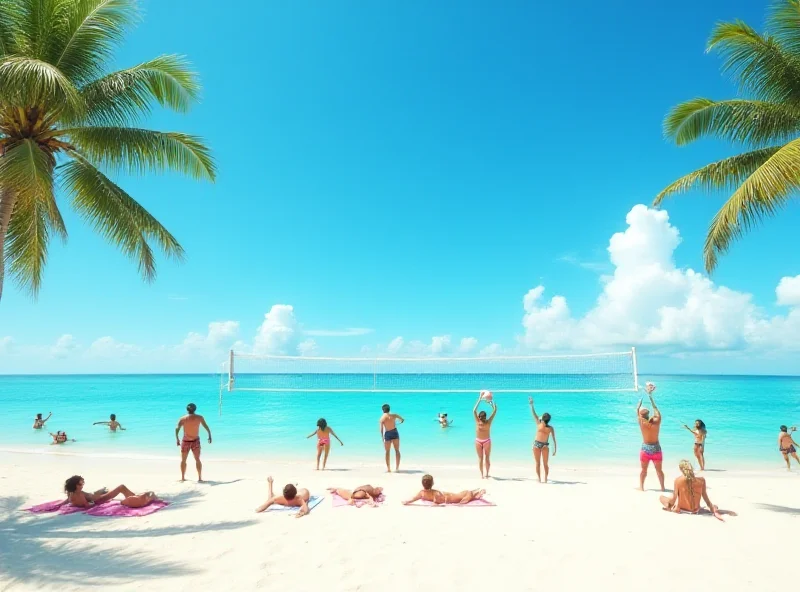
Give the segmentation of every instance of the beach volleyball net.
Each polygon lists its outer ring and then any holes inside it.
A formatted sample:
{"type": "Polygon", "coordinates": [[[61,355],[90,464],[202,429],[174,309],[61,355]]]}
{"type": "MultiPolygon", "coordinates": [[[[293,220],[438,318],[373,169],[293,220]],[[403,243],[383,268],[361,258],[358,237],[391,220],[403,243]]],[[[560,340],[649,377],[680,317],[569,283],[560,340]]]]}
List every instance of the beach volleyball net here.
{"type": "Polygon", "coordinates": [[[339,358],[261,355],[231,352],[223,366],[220,378],[220,390],[237,391],[361,393],[365,392],[452,393],[486,390],[503,393],[572,392],[621,392],[638,390],[636,353],[634,348],[625,352],[577,355],[454,358],[339,358]]]}

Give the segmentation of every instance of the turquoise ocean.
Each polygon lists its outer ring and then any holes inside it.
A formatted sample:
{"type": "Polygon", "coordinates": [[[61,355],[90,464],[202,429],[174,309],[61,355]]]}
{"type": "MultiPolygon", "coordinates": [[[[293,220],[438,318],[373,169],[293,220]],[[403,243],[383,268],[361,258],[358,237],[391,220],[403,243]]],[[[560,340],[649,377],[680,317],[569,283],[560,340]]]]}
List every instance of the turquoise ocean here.
{"type": "MultiPolygon", "coordinates": [[[[177,455],[173,430],[187,403],[194,402],[212,428],[214,443],[203,447],[204,456],[210,459],[313,460],[316,441],[305,437],[314,431],[317,418],[324,417],[344,442],[344,448],[334,441],[328,467],[344,467],[348,463],[383,462],[378,422],[384,402],[407,420],[400,428],[404,467],[473,463],[475,458],[472,410],[478,393],[333,393],[224,391],[221,409],[219,403],[219,377],[211,375],[76,375],[68,376],[0,376],[0,449],[33,452],[98,453],[124,457],[148,456],[173,457],[177,455]],[[128,431],[111,433],[104,427],[90,425],[96,421],[106,421],[112,412],[128,431]],[[77,442],[51,447],[48,431],[64,430],[77,442]],[[31,428],[36,412],[54,415],[41,432],[31,428]],[[439,428],[435,416],[446,411],[454,423],[450,429],[439,428]]],[[[778,467],[783,463],[775,445],[780,424],[800,424],[800,377],[726,376],[642,376],[657,384],[656,401],[664,416],[661,440],[667,463],[692,457],[692,436],[680,426],[702,418],[708,427],[707,454],[709,467],[764,465],[778,467]]],[[[640,440],[634,409],[642,392],[542,393],[534,395],[538,413],[550,412],[560,442],[556,463],[577,466],[597,463],[637,463],[640,440]]],[[[492,429],[494,466],[529,464],[534,426],[528,407],[528,394],[496,394],[498,413],[492,429]]]]}

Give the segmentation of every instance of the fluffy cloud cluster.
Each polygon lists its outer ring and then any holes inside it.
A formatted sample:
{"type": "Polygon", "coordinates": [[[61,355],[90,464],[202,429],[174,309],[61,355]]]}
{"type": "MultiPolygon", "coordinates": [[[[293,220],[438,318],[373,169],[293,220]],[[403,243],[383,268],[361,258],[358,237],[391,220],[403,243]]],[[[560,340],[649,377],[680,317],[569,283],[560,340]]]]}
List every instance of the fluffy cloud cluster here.
{"type": "Polygon", "coordinates": [[[543,285],[533,288],[523,298],[523,334],[518,341],[527,348],[541,350],[579,349],[589,351],[605,347],[641,345],[665,349],[701,350],[735,350],[771,344],[782,347],[789,345],[785,340],[793,332],[791,343],[800,345],[800,277],[784,277],[776,289],[777,304],[793,307],[786,316],[767,317],[753,302],[751,295],[717,285],[702,273],[675,267],[674,252],[681,240],[678,230],[670,224],[667,212],[637,205],[626,215],[627,229],[612,236],[608,248],[613,274],[602,278],[602,290],[593,308],[581,318],[575,318],[565,297],[557,295],[545,302],[543,285]]]}
{"type": "MultiPolygon", "coordinates": [[[[432,336],[430,343],[417,340],[406,341],[402,336],[396,337],[385,346],[378,348],[378,353],[385,353],[391,355],[400,354],[413,357],[419,357],[432,356],[437,357],[455,354],[467,354],[475,351],[478,345],[478,340],[474,337],[465,337],[460,340],[457,345],[453,343],[453,339],[451,335],[432,336]]],[[[364,354],[372,353],[372,349],[368,346],[361,349],[364,354]]]]}

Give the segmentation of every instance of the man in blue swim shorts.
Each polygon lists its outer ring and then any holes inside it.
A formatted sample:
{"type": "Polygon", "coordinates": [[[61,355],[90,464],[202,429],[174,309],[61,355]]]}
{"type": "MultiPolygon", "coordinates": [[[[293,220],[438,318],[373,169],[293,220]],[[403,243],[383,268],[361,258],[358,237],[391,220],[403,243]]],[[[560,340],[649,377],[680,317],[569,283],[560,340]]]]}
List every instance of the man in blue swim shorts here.
{"type": "Polygon", "coordinates": [[[394,445],[396,465],[396,470],[398,472],[401,458],[400,449],[400,437],[396,426],[396,422],[403,423],[404,419],[398,414],[390,413],[390,406],[385,403],[382,407],[383,413],[379,421],[379,427],[385,450],[385,460],[387,468],[387,472],[391,472],[390,465],[390,450],[394,445]]]}

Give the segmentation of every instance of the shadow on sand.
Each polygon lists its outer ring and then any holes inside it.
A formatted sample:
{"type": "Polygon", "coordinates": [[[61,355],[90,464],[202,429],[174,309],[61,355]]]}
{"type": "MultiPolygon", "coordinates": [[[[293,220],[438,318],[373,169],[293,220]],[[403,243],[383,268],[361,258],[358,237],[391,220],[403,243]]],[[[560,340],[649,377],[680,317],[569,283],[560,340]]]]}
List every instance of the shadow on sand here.
{"type": "MultiPolygon", "coordinates": [[[[104,521],[129,520],[135,524],[136,519],[114,518],[101,518],[77,514],[70,515],[46,514],[34,515],[21,511],[25,501],[21,496],[0,497],[0,576],[3,588],[15,585],[60,584],[78,585],[82,587],[101,586],[138,582],[150,588],[158,579],[197,573],[197,566],[187,566],[146,553],[103,548],[102,540],[156,537],[237,529],[254,523],[254,521],[222,522],[163,528],[127,528],[119,530],[85,530],[79,527],[90,525],[98,526],[104,521]]],[[[184,506],[193,502],[196,496],[193,491],[168,498],[176,506],[184,506]]]]}
{"type": "Polygon", "coordinates": [[[769,504],[758,503],[756,506],[757,508],[773,512],[791,515],[800,516],[800,508],[795,508],[784,506],[769,504]]]}

